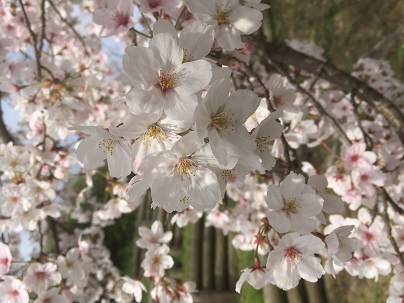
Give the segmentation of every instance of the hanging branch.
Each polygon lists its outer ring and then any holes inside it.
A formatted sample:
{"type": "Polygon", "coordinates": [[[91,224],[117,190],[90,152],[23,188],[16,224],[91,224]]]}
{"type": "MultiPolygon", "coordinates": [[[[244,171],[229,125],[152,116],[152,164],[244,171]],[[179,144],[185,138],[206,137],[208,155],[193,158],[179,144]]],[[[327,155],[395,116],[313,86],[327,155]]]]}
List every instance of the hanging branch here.
{"type": "Polygon", "coordinates": [[[22,0],[19,0],[19,1],[23,14],[27,29],[28,29],[30,35],[33,42],[33,46],[36,60],[37,68],[37,73],[39,78],[41,78],[41,53],[39,48],[38,47],[38,42],[36,34],[33,32],[30,21],[27,14],[23,3],[22,0]]]}
{"type": "Polygon", "coordinates": [[[60,18],[71,30],[74,33],[81,43],[83,47],[84,51],[87,56],[90,56],[90,54],[88,50],[87,51],[87,47],[86,43],[81,35],[77,32],[72,23],[71,23],[65,18],[62,15],[55,5],[52,0],[48,0],[50,4],[56,13],[60,18]]]}
{"type": "MultiPolygon", "coordinates": [[[[340,135],[348,145],[352,145],[351,141],[334,117],[329,114],[323,107],[319,101],[308,91],[301,86],[288,72],[279,65],[277,63],[273,62],[272,64],[276,69],[279,73],[286,77],[291,84],[295,86],[297,90],[305,95],[306,95],[315,106],[318,111],[329,119],[334,128],[340,135]]],[[[317,81],[321,76],[322,70],[320,70],[315,81],[317,81]]]]}
{"type": "Polygon", "coordinates": [[[395,240],[392,234],[392,231],[390,219],[387,211],[388,207],[387,201],[389,200],[386,197],[383,199],[384,203],[384,220],[386,225],[388,237],[399,259],[402,266],[404,267],[404,255],[401,253],[396,241],[395,240]]]}
{"type": "Polygon", "coordinates": [[[404,147],[404,115],[396,105],[390,100],[386,98],[381,94],[363,82],[349,74],[338,69],[331,64],[297,51],[288,46],[267,42],[262,39],[259,45],[266,54],[273,62],[290,65],[316,75],[321,71],[321,78],[322,78],[336,85],[343,90],[347,92],[355,92],[357,97],[371,105],[381,114],[385,117],[397,134],[404,147]]]}

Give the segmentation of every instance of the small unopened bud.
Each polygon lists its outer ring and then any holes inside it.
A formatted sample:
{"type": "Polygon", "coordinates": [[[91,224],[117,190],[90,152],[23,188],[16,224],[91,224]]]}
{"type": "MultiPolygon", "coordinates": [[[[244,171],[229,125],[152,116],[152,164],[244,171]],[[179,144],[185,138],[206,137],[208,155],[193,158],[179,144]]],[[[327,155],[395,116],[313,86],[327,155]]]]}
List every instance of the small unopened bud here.
{"type": "Polygon", "coordinates": [[[222,59],[218,61],[219,64],[227,66],[232,70],[239,70],[241,67],[241,65],[237,60],[233,59],[222,59]]]}

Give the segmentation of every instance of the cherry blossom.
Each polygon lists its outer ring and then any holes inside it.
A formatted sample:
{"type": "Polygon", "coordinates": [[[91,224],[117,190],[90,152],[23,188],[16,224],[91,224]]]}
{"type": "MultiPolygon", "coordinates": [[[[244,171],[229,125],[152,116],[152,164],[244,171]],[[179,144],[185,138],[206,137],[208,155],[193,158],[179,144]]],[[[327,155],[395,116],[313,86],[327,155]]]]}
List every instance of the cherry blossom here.
{"type": "Polygon", "coordinates": [[[159,277],[163,277],[166,270],[174,266],[174,262],[172,257],[168,255],[169,251],[170,251],[169,247],[165,244],[158,247],[150,248],[146,253],[145,258],[141,264],[141,265],[145,272],[144,275],[146,277],[152,277],[150,276],[159,277]]]}
{"type": "Polygon", "coordinates": [[[100,8],[94,12],[93,19],[94,22],[106,28],[107,30],[107,35],[113,35],[128,30],[134,26],[135,22],[133,18],[133,14],[134,10],[133,1],[127,0],[121,0],[117,1],[113,0],[106,0],[106,8],[100,8]]]}
{"type": "Polygon", "coordinates": [[[305,180],[303,176],[291,172],[280,184],[280,187],[273,185],[268,185],[268,193],[266,199],[265,199],[270,211],[268,218],[275,230],[283,233],[291,230],[309,232],[314,230],[317,224],[313,217],[322,211],[324,199],[315,192],[309,185],[305,184],[305,180]]]}
{"type": "Polygon", "coordinates": [[[319,253],[325,246],[321,240],[311,234],[302,236],[297,233],[291,233],[282,237],[277,247],[269,253],[266,267],[270,270],[269,275],[275,285],[284,290],[288,290],[297,286],[301,278],[302,278],[310,282],[315,282],[323,275],[323,269],[320,263],[320,259],[314,256],[315,253],[319,253]]]}
{"type": "Polygon", "coordinates": [[[2,277],[3,281],[0,284],[0,299],[2,302],[13,303],[28,303],[29,301],[29,297],[28,293],[25,288],[23,283],[20,280],[10,276],[4,276],[2,277]]]}
{"type": "Polygon", "coordinates": [[[57,272],[57,268],[56,264],[52,263],[48,263],[42,264],[38,263],[34,263],[29,266],[26,274],[24,278],[23,282],[27,289],[34,291],[38,294],[44,293],[48,288],[48,287],[56,285],[60,283],[62,279],[61,274],[57,272]]]}
{"type": "Polygon", "coordinates": [[[246,90],[238,90],[228,97],[230,89],[230,82],[227,80],[223,80],[214,83],[209,90],[203,102],[198,105],[195,112],[196,131],[200,139],[209,138],[213,154],[221,165],[227,165],[231,156],[242,157],[253,153],[255,149],[254,139],[247,131],[243,125],[247,119],[258,107],[260,100],[253,92],[246,90]]]}
{"type": "Polygon", "coordinates": [[[183,63],[184,51],[181,46],[178,38],[170,34],[158,34],[151,39],[149,48],[137,46],[128,47],[125,51],[125,55],[123,61],[123,65],[126,72],[131,78],[135,85],[129,92],[126,97],[128,105],[132,113],[136,114],[147,113],[162,113],[162,108],[169,118],[176,120],[187,120],[192,116],[197,103],[197,97],[195,94],[204,88],[210,81],[212,76],[210,64],[204,60],[199,60],[183,63]]]}
{"type": "Polygon", "coordinates": [[[189,3],[189,8],[192,14],[194,14],[198,20],[199,19],[214,27],[217,43],[225,50],[233,50],[236,48],[243,48],[244,44],[242,43],[240,35],[243,34],[250,34],[256,31],[261,26],[262,14],[259,10],[246,6],[240,5],[238,1],[234,0],[229,1],[219,0],[215,0],[210,2],[191,0],[189,3]]]}
{"type": "Polygon", "coordinates": [[[172,238],[172,232],[165,232],[164,233],[162,224],[160,221],[156,221],[152,224],[151,229],[149,229],[144,226],[140,226],[139,229],[139,235],[142,237],[136,241],[136,245],[142,248],[148,248],[148,249],[156,245],[158,246],[162,244],[167,244],[172,238]]]}

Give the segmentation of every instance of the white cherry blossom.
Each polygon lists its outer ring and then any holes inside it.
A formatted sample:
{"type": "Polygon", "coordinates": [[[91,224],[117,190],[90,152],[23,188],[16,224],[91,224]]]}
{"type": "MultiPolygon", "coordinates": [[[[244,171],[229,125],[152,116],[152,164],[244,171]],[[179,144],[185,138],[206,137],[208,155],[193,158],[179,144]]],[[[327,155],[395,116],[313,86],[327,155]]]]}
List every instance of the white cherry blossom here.
{"type": "Polygon", "coordinates": [[[317,224],[313,217],[321,212],[324,201],[322,197],[317,194],[310,186],[305,184],[305,180],[303,175],[299,175],[292,172],[281,182],[279,187],[275,185],[269,185],[267,197],[265,199],[270,211],[268,215],[269,221],[273,228],[279,232],[284,233],[288,231],[310,232],[314,230],[317,224]]]}
{"type": "Polygon", "coordinates": [[[251,114],[253,114],[260,104],[260,100],[254,92],[247,90],[239,90],[235,92],[229,97],[230,87],[230,83],[228,79],[224,79],[214,83],[208,91],[203,101],[197,107],[195,111],[194,117],[196,125],[196,132],[201,140],[208,137],[214,155],[220,164],[227,165],[231,156],[242,157],[250,155],[254,152],[255,148],[254,139],[248,132],[243,125],[251,114]]]}
{"type": "Polygon", "coordinates": [[[217,0],[209,1],[189,0],[189,8],[192,14],[196,16],[196,18],[201,20],[214,27],[216,39],[219,46],[226,50],[233,50],[237,48],[243,48],[244,46],[240,36],[243,34],[251,34],[260,28],[263,17],[262,13],[258,10],[248,6],[240,5],[239,0],[217,0]]]}
{"type": "Polygon", "coordinates": [[[137,114],[146,113],[160,113],[164,110],[168,117],[175,120],[188,120],[193,116],[193,112],[197,104],[197,97],[196,93],[200,91],[208,85],[212,77],[211,66],[206,60],[199,60],[183,63],[184,51],[181,46],[178,38],[168,33],[155,35],[151,40],[148,48],[137,46],[133,46],[126,48],[123,62],[124,69],[131,78],[135,85],[129,92],[126,97],[128,105],[132,113],[137,114]]]}
{"type": "Polygon", "coordinates": [[[112,177],[125,177],[131,173],[130,164],[130,150],[128,144],[120,137],[112,135],[109,131],[97,126],[81,126],[79,127],[69,128],[72,130],[77,130],[90,135],[90,136],[84,139],[79,145],[77,149],[77,156],[80,162],[83,163],[85,168],[89,170],[94,169],[102,165],[105,159],[107,160],[109,170],[112,177]]]}

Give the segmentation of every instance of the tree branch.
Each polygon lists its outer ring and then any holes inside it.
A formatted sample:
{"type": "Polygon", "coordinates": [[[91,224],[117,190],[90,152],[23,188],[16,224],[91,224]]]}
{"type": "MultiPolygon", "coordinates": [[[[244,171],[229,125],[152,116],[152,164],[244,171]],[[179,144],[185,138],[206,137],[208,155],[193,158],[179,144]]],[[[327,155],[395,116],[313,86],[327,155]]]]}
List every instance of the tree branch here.
{"type": "Polygon", "coordinates": [[[3,141],[4,143],[13,142],[14,142],[14,139],[8,130],[3,120],[3,114],[1,105],[3,93],[0,90],[0,137],[3,141]]]}
{"type": "Polygon", "coordinates": [[[286,45],[280,45],[269,42],[260,42],[260,46],[266,53],[271,60],[278,63],[290,65],[306,71],[313,74],[319,74],[320,70],[322,78],[336,85],[347,93],[354,92],[357,97],[371,105],[381,114],[385,117],[397,134],[404,147],[404,115],[396,105],[381,94],[363,82],[349,74],[338,69],[330,63],[326,63],[320,60],[299,52],[286,45]]]}
{"type": "Polygon", "coordinates": [[[76,30],[72,24],[65,18],[63,16],[55,5],[52,0],[49,0],[49,2],[52,7],[56,13],[65,24],[69,27],[79,40],[81,43],[83,47],[85,54],[88,56],[91,54],[88,52],[86,43],[83,38],[76,30]]]}

